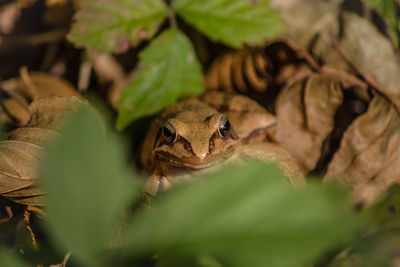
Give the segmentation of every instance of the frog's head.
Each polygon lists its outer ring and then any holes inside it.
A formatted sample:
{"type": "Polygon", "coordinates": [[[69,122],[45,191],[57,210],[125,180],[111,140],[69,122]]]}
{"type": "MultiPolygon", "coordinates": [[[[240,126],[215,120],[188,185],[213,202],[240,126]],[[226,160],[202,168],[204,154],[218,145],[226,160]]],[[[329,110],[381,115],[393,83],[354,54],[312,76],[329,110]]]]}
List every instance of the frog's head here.
{"type": "Polygon", "coordinates": [[[239,138],[228,119],[213,107],[195,98],[190,98],[168,108],[164,113],[169,115],[163,118],[158,129],[152,152],[156,160],[162,161],[164,166],[170,169],[201,169],[218,163],[232,155],[239,138]]]}

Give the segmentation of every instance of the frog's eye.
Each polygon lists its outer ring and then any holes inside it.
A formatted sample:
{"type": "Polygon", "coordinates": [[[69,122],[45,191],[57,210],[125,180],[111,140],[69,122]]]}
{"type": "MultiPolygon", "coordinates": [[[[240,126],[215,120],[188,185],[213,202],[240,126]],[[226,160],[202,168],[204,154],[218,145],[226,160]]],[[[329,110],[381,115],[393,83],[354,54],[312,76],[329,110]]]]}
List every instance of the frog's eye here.
{"type": "Polygon", "coordinates": [[[230,122],[226,118],[222,116],[219,122],[219,125],[218,132],[221,138],[226,139],[224,138],[230,137],[233,139],[237,139],[236,133],[232,130],[230,122]]]}
{"type": "Polygon", "coordinates": [[[162,134],[166,143],[168,144],[172,144],[176,141],[177,137],[175,128],[169,123],[162,127],[162,134]]]}

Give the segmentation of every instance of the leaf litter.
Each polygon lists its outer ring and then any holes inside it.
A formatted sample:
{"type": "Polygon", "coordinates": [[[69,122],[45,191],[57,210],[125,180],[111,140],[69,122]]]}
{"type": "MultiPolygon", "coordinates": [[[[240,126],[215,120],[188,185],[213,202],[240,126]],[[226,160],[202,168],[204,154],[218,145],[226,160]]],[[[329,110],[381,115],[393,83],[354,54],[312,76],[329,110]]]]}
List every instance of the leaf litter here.
{"type": "MultiPolygon", "coordinates": [[[[270,1],[279,11],[287,28],[283,35],[291,40],[286,43],[298,57],[293,64],[286,64],[285,68],[276,69],[276,60],[272,62],[272,73],[274,78],[264,96],[274,99],[273,112],[277,114],[278,124],[275,139],[295,157],[306,172],[315,171],[323,156],[331,159],[318,174],[325,175],[324,181],[340,180],[348,184],[353,190],[354,201],[358,203],[370,203],[381,195],[394,183],[400,183],[400,172],[395,168],[397,157],[397,139],[400,129],[398,125],[400,93],[400,58],[392,37],[388,36],[389,29],[378,23],[384,19],[371,15],[372,10],[358,1],[309,1],[300,0],[296,1],[270,1]],[[338,145],[332,150],[327,148],[337,127],[337,111],[344,108],[344,92],[351,92],[354,100],[369,103],[369,109],[353,121],[339,135],[338,145]],[[267,92],[278,90],[277,97],[267,92]],[[276,78],[282,77],[284,83],[276,78]],[[308,67],[304,70],[304,61],[308,67]],[[360,5],[361,11],[356,10],[360,5]]],[[[250,86],[251,77],[243,67],[235,68],[235,58],[231,52],[223,57],[217,59],[206,76],[206,86],[210,89],[235,90],[240,92],[244,81],[254,92],[258,88],[250,86]]],[[[268,52],[257,52],[264,58],[268,52]]],[[[246,50],[233,53],[244,55],[246,50]]],[[[253,61],[253,69],[257,66],[253,61]]]]}
{"type": "Polygon", "coordinates": [[[60,134],[58,129],[65,119],[83,102],[76,97],[62,97],[54,96],[35,101],[30,105],[31,117],[30,122],[24,127],[13,130],[8,133],[5,140],[0,141],[0,195],[18,203],[27,205],[40,206],[44,205],[43,196],[46,193],[38,185],[39,172],[45,150],[44,146],[52,139],[60,134]]]}

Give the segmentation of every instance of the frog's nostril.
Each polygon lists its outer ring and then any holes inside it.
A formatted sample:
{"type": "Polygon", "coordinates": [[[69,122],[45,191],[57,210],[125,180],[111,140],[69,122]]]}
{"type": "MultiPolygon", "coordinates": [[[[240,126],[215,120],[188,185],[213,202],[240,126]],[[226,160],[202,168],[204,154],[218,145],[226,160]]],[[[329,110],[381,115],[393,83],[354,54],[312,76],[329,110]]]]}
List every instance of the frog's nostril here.
{"type": "Polygon", "coordinates": [[[192,144],[193,153],[196,154],[194,155],[200,159],[204,159],[207,156],[208,152],[208,146],[204,146],[200,145],[192,144]]]}
{"type": "Polygon", "coordinates": [[[202,152],[204,153],[200,153],[198,156],[199,158],[204,159],[206,157],[207,153],[208,152],[202,152]]]}

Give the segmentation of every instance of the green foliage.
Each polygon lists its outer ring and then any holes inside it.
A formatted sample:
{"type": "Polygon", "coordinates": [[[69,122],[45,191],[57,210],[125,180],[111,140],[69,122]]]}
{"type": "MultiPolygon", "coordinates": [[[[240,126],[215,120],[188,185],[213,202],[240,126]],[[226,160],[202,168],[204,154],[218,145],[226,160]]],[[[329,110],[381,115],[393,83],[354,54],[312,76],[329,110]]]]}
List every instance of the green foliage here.
{"type": "Polygon", "coordinates": [[[399,43],[397,31],[397,29],[399,29],[400,24],[399,26],[396,16],[396,5],[395,0],[366,0],[366,2],[380,13],[387,21],[393,37],[395,38],[397,44],[399,43]]]}
{"type": "Polygon", "coordinates": [[[371,225],[375,225],[376,227],[385,226],[400,226],[400,185],[393,185],[388,191],[385,197],[380,201],[374,204],[365,211],[369,219],[373,221],[371,225]]]}
{"type": "MultiPolygon", "coordinates": [[[[95,48],[104,52],[120,51],[142,40],[152,38],[168,12],[173,22],[174,11],[184,19],[213,40],[222,42],[228,45],[237,47],[244,44],[260,44],[268,38],[275,37],[281,30],[282,24],[278,14],[270,8],[268,0],[251,1],[247,0],[172,0],[172,9],[168,9],[162,0],[140,1],[116,0],[118,1],[98,0],[94,1],[84,0],[77,14],[77,20],[69,35],[70,40],[76,44],[88,48],[95,48]]],[[[199,64],[189,40],[172,24],[173,29],[167,30],[154,40],[141,54],[138,72],[132,81],[124,88],[118,108],[119,114],[117,126],[120,130],[127,126],[133,120],[140,117],[153,114],[187,94],[200,93],[202,89],[202,77],[199,64]]]]}
{"type": "Polygon", "coordinates": [[[192,185],[180,187],[162,196],[156,201],[154,210],[140,215],[133,221],[124,253],[124,257],[135,257],[157,255],[172,266],[179,266],[179,262],[186,257],[194,258],[203,255],[210,255],[226,266],[298,266],[302,263],[310,263],[327,250],[351,239],[358,224],[358,220],[351,210],[346,195],[341,188],[333,186],[327,187],[317,184],[295,189],[286,183],[281,173],[274,167],[257,162],[246,166],[232,167],[210,176],[192,185]]]}
{"type": "Polygon", "coordinates": [[[106,52],[118,50],[122,47],[129,47],[129,43],[136,44],[142,40],[151,38],[156,32],[161,22],[165,19],[166,13],[166,7],[163,0],[115,0],[111,1],[107,0],[98,0],[94,1],[88,0],[81,1],[81,6],[76,16],[77,20],[71,30],[69,37],[71,41],[78,45],[97,49],[106,52]]]}
{"type": "Polygon", "coordinates": [[[172,4],[173,9],[189,23],[215,41],[219,41],[231,46],[238,47],[245,43],[252,44],[260,44],[268,38],[276,37],[282,28],[282,23],[277,12],[270,7],[268,0],[251,1],[247,0],[174,0],[172,4]]]}
{"type": "Polygon", "coordinates": [[[7,249],[1,248],[0,249],[0,266],[9,267],[27,267],[28,265],[20,259],[20,257],[13,251],[7,249]]]}
{"type": "Polygon", "coordinates": [[[117,219],[122,210],[134,197],[138,196],[139,187],[125,165],[124,154],[119,141],[110,134],[106,138],[104,134],[104,128],[98,115],[87,109],[82,109],[63,130],[63,136],[48,148],[44,162],[44,167],[41,173],[42,183],[48,192],[47,197],[46,212],[48,216],[48,225],[56,242],[62,249],[73,250],[74,255],[87,264],[93,264],[97,262],[110,238],[112,232],[119,222],[117,219]]]}
{"type": "Polygon", "coordinates": [[[360,239],[356,239],[347,252],[341,254],[331,266],[339,266],[343,267],[348,266],[354,266],[354,262],[358,262],[358,266],[394,266],[394,260],[393,255],[397,254],[400,248],[400,185],[393,185],[388,191],[385,197],[384,197],[379,201],[368,207],[363,211],[364,219],[367,222],[364,236],[360,239]]]}
{"type": "Polygon", "coordinates": [[[192,45],[186,36],[176,29],[171,29],[165,31],[159,36],[145,49],[140,54],[140,64],[135,77],[131,83],[126,86],[121,95],[119,106],[119,115],[117,125],[119,129],[123,128],[133,120],[141,116],[149,115],[154,113],[177,100],[181,95],[200,93],[202,90],[202,79],[201,68],[196,56],[192,45]]]}
{"type": "Polygon", "coordinates": [[[400,248],[400,229],[392,229],[388,231],[375,232],[364,237],[356,240],[349,250],[344,252],[336,258],[334,262],[329,266],[336,267],[349,267],[360,266],[365,267],[388,266],[396,266],[394,256],[396,259],[400,248]]]}

